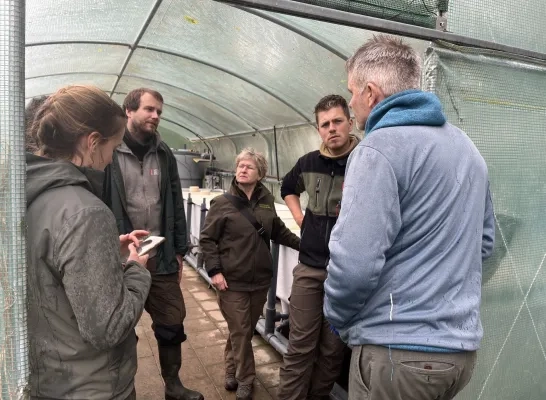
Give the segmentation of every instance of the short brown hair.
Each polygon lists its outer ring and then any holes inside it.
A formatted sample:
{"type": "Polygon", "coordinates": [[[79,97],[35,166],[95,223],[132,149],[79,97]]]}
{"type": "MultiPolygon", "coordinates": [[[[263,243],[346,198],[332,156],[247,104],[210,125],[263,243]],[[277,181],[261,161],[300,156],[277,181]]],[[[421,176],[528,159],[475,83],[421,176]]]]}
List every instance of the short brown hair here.
{"type": "Polygon", "coordinates": [[[81,138],[93,132],[97,132],[106,140],[120,132],[126,124],[126,117],[121,107],[102,90],[93,86],[75,85],[62,88],[48,98],[36,113],[31,131],[32,138],[35,144],[35,151],[48,158],[69,160],[79,154],[78,145],[81,138]]]}
{"type": "Polygon", "coordinates": [[[141,97],[146,93],[150,94],[157,100],[163,104],[164,102],[162,95],[157,91],[147,88],[140,88],[132,90],[130,93],[128,93],[124,100],[123,105],[123,112],[130,111],[135,111],[139,109],[140,105],[141,97]]]}
{"type": "Polygon", "coordinates": [[[317,125],[318,123],[318,113],[321,112],[328,111],[333,108],[337,107],[341,107],[344,113],[348,120],[350,120],[350,113],[348,105],[346,101],[342,96],[333,94],[332,95],[328,95],[324,97],[319,101],[315,107],[315,115],[317,125]]]}
{"type": "Polygon", "coordinates": [[[240,162],[245,159],[249,159],[255,162],[256,164],[259,176],[259,180],[261,180],[266,176],[268,168],[268,163],[262,152],[257,152],[254,148],[247,147],[242,150],[236,157],[235,166],[237,167],[240,162]]]}

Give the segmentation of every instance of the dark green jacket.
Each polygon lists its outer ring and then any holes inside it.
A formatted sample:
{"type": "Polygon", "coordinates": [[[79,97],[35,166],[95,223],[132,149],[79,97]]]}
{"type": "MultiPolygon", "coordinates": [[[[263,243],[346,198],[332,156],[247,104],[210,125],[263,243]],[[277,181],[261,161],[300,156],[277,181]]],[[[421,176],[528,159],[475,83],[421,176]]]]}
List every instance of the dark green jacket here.
{"type": "MultiPolygon", "coordinates": [[[[158,257],[157,274],[162,275],[175,273],[179,270],[176,254],[184,255],[187,251],[187,242],[186,223],[179,175],[176,160],[173,153],[165,143],[161,142],[157,149],[160,167],[161,180],[162,218],[161,236],[166,238],[165,242],[159,247],[157,257],[158,257]]],[[[105,170],[105,174],[103,199],[110,208],[115,216],[118,229],[120,234],[131,233],[133,227],[126,211],[126,201],[124,183],[118,160],[117,152],[114,152],[113,161],[105,170]]]]}
{"type": "MultiPolygon", "coordinates": [[[[200,244],[204,256],[206,269],[210,277],[222,272],[231,291],[251,291],[264,289],[269,287],[273,274],[271,253],[267,244],[255,228],[240,212],[227,197],[222,195],[213,199],[201,233],[200,244]]],[[[248,211],[265,230],[267,238],[271,238],[274,242],[298,250],[300,239],[288,229],[276,213],[273,195],[262,183],[258,183],[250,200],[236,184],[233,179],[229,192],[240,199],[248,211]]]]}

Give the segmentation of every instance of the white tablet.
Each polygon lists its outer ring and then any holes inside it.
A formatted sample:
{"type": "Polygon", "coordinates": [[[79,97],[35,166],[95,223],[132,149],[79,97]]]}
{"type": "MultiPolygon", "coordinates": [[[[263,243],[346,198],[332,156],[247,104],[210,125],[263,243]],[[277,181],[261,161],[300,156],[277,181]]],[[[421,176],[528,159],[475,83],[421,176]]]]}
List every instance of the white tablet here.
{"type": "Polygon", "coordinates": [[[145,239],[146,240],[141,241],[139,247],[135,250],[137,250],[139,256],[142,256],[146,254],[158,246],[165,241],[165,238],[160,236],[150,236],[145,239]]]}

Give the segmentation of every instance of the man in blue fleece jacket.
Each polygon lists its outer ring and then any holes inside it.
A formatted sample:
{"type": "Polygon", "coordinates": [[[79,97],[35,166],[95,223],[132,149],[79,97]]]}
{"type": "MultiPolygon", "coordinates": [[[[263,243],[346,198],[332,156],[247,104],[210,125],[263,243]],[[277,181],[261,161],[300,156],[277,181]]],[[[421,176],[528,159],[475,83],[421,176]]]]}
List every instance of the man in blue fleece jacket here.
{"type": "Polygon", "coordinates": [[[350,104],[359,129],[364,129],[366,137],[353,151],[348,162],[340,214],[329,241],[330,259],[325,287],[324,314],[343,340],[353,347],[349,387],[349,399],[400,400],[451,400],[470,380],[483,332],[480,319],[482,261],[491,255],[494,242],[495,226],[486,164],[476,147],[464,132],[447,122],[436,95],[418,90],[421,74],[419,57],[411,47],[398,38],[380,35],[365,43],[347,62],[348,84],[352,97],[350,104]]]}

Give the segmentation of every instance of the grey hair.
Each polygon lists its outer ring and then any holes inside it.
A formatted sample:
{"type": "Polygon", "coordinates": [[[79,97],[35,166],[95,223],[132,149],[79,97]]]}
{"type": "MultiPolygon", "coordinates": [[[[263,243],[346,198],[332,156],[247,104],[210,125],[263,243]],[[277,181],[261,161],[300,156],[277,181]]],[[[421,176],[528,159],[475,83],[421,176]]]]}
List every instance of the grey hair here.
{"type": "Polygon", "coordinates": [[[346,62],[346,69],[358,88],[363,90],[366,83],[372,82],[379,86],[387,97],[396,93],[406,90],[419,88],[421,75],[421,59],[415,50],[401,39],[390,35],[376,35],[359,48],[346,62]]]}
{"type": "Polygon", "coordinates": [[[258,172],[259,176],[259,180],[263,179],[266,175],[268,170],[268,164],[266,159],[263,154],[250,147],[246,147],[237,156],[235,162],[236,168],[242,160],[249,159],[255,162],[258,172]]]}

